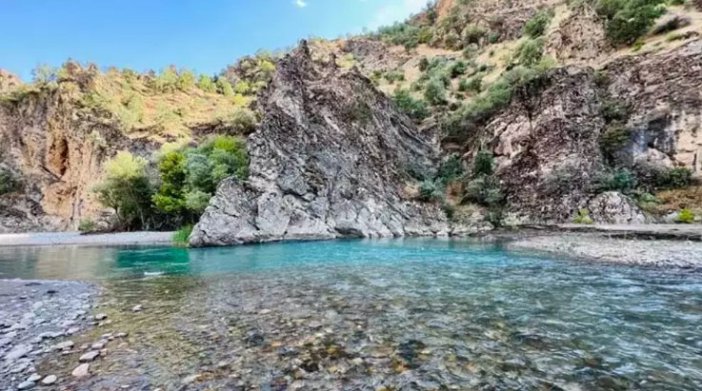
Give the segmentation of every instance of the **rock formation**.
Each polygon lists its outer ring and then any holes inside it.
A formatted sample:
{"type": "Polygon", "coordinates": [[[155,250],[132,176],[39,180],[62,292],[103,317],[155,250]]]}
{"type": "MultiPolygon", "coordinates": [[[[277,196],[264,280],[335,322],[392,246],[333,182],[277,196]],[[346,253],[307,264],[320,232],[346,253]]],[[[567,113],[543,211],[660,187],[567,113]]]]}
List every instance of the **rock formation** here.
{"type": "Polygon", "coordinates": [[[300,47],[280,61],[277,72],[268,88],[259,99],[260,111],[265,115],[259,128],[248,137],[247,143],[251,162],[249,179],[242,184],[231,178],[223,182],[192,234],[190,241],[193,246],[233,244],[291,239],[324,239],[340,237],[380,237],[414,235],[447,235],[449,229],[445,216],[437,205],[412,201],[407,187],[412,184],[406,170],[411,164],[431,168],[436,155],[430,144],[423,140],[411,120],[397,112],[387,97],[375,90],[371,82],[355,70],[342,71],[332,63],[318,65],[312,61],[307,45],[304,41],[300,47]]]}

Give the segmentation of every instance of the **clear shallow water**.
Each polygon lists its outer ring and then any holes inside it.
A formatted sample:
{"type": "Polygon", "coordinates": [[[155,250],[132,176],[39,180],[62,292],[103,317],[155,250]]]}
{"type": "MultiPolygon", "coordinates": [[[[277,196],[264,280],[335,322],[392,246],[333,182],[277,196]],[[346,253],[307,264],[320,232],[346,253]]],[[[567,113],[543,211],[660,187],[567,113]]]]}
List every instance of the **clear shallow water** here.
{"type": "MultiPolygon", "coordinates": [[[[97,364],[90,386],[111,388],[125,383],[139,389],[178,387],[188,375],[201,375],[191,388],[272,389],[475,389],[614,390],[619,389],[702,390],[702,274],[589,264],[505,252],[498,246],[483,246],[457,241],[421,240],[286,243],[219,249],[134,248],[130,249],[74,248],[0,249],[0,277],[95,280],[106,288],[101,310],[109,313],[113,329],[130,331],[129,346],[115,348],[106,359],[97,364]],[[144,304],[146,311],[135,315],[128,310],[136,303],[144,304]]],[[[70,372],[70,365],[57,362],[46,364],[70,372]]]]}

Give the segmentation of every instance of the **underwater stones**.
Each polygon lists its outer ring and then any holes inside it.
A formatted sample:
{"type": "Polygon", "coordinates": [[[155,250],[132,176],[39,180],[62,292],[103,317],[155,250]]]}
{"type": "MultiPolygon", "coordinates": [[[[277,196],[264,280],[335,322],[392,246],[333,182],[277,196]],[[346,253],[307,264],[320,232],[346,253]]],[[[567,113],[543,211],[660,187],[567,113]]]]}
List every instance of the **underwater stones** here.
{"type": "Polygon", "coordinates": [[[89,372],[90,364],[86,363],[82,363],[84,364],[81,364],[72,371],[72,376],[76,378],[83,378],[89,376],[89,372]]]}
{"type": "Polygon", "coordinates": [[[27,390],[35,387],[36,385],[36,383],[32,381],[26,380],[18,385],[17,388],[19,390],[27,390]]]}
{"type": "Polygon", "coordinates": [[[397,355],[403,359],[407,366],[411,368],[415,368],[419,366],[418,359],[420,354],[422,350],[426,348],[426,344],[418,340],[412,339],[403,342],[398,345],[397,351],[397,355]]]}
{"type": "Polygon", "coordinates": [[[98,321],[101,321],[107,319],[107,315],[104,313],[99,313],[95,315],[94,319],[98,321]]]}
{"type": "Polygon", "coordinates": [[[79,359],[80,362],[90,362],[94,360],[100,355],[100,351],[94,350],[92,350],[82,355],[79,359]]]}
{"type": "Polygon", "coordinates": [[[32,351],[32,346],[27,344],[21,344],[16,346],[5,355],[5,361],[13,361],[25,356],[32,351]]]}
{"type": "Polygon", "coordinates": [[[183,379],[181,382],[182,385],[189,385],[197,381],[201,378],[201,374],[192,374],[194,375],[190,375],[184,378],[183,379]]]}
{"type": "Polygon", "coordinates": [[[56,375],[49,375],[45,377],[41,382],[42,385],[50,385],[54,384],[58,380],[56,375]]]}
{"type": "Polygon", "coordinates": [[[141,312],[143,309],[143,305],[141,304],[137,304],[139,305],[135,305],[132,309],[132,312],[141,312]]]}
{"type": "Polygon", "coordinates": [[[249,331],[244,339],[244,341],[247,345],[252,347],[257,346],[262,346],[265,340],[263,333],[258,330],[252,330],[250,331],[249,331]]]}

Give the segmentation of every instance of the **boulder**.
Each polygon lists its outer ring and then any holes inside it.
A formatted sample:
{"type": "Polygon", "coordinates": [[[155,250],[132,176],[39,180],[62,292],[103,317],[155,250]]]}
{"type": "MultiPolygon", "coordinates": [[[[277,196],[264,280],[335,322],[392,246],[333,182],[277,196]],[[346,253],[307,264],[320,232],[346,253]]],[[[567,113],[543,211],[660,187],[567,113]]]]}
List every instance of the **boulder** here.
{"type": "Polygon", "coordinates": [[[598,195],[588,203],[588,209],[590,212],[590,216],[596,223],[617,224],[640,224],[648,222],[646,217],[633,200],[629,197],[619,192],[610,191],[598,195]]]}

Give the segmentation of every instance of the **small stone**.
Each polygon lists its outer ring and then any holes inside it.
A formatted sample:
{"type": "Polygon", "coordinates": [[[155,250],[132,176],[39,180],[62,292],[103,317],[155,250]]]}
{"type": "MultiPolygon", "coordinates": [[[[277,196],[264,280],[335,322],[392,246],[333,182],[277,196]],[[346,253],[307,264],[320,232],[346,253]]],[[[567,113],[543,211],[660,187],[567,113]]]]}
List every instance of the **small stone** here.
{"type": "Polygon", "coordinates": [[[101,321],[107,318],[107,315],[103,313],[100,313],[94,316],[95,320],[101,321]]]}
{"type": "Polygon", "coordinates": [[[128,336],[128,333],[124,332],[120,332],[114,335],[116,336],[114,337],[119,338],[124,338],[128,336]]]}
{"type": "Polygon", "coordinates": [[[76,333],[80,331],[80,327],[70,327],[66,332],[67,335],[71,335],[76,333]]]}
{"type": "Polygon", "coordinates": [[[77,378],[81,378],[85,377],[89,375],[89,371],[90,365],[86,363],[84,363],[75,368],[72,372],[72,376],[76,377],[77,378]]]}
{"type": "Polygon", "coordinates": [[[95,351],[90,351],[82,355],[79,359],[80,362],[88,362],[92,361],[100,355],[100,353],[101,352],[93,350],[95,351]]]}
{"type": "Polygon", "coordinates": [[[141,312],[143,310],[143,306],[140,304],[137,305],[132,308],[132,312],[141,312]]]}
{"type": "Polygon", "coordinates": [[[200,378],[200,374],[194,374],[196,375],[191,375],[186,377],[182,380],[182,384],[184,385],[188,385],[196,381],[200,378]]]}
{"type": "Polygon", "coordinates": [[[48,375],[50,376],[47,376],[40,382],[44,385],[50,385],[54,384],[57,380],[57,376],[53,375],[48,375]]]}
{"type": "Polygon", "coordinates": [[[91,349],[96,350],[100,350],[104,348],[107,343],[107,341],[103,340],[99,340],[101,341],[96,342],[91,345],[91,349]]]}
{"type": "Polygon", "coordinates": [[[41,340],[46,339],[52,339],[57,338],[63,335],[61,332],[45,332],[40,334],[39,334],[38,338],[41,340]]]}
{"type": "Polygon", "coordinates": [[[35,382],[29,381],[25,381],[21,383],[17,386],[18,391],[19,390],[25,390],[33,388],[36,385],[35,382]]]}
{"type": "Polygon", "coordinates": [[[5,360],[8,361],[13,361],[22,357],[25,356],[32,351],[32,349],[31,345],[27,345],[23,344],[21,345],[15,346],[12,350],[5,355],[5,360]]]}
{"type": "Polygon", "coordinates": [[[41,376],[35,373],[36,374],[32,374],[27,380],[27,381],[31,382],[35,382],[34,383],[40,380],[41,378],[41,376]]]}
{"type": "Polygon", "coordinates": [[[67,340],[54,345],[51,349],[55,351],[60,350],[66,350],[70,349],[74,346],[74,342],[70,340],[67,340]]]}

